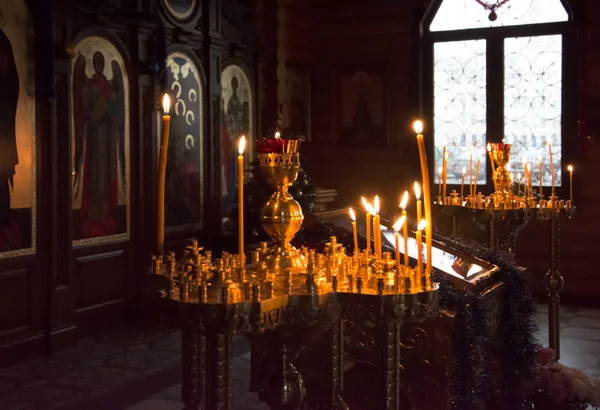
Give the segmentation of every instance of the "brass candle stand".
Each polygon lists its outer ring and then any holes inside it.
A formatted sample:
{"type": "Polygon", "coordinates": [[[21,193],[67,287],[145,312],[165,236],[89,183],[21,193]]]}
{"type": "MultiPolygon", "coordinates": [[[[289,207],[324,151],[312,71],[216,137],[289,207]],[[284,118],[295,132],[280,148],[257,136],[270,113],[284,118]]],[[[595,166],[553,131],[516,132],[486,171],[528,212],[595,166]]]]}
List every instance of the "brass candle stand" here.
{"type": "Polygon", "coordinates": [[[559,294],[565,282],[559,271],[560,221],[574,217],[576,209],[570,200],[562,200],[552,194],[546,201],[541,194],[536,199],[531,188],[524,191],[524,195],[514,195],[511,189],[511,179],[506,167],[510,160],[511,144],[491,144],[491,156],[497,166],[493,173],[494,193],[486,196],[479,192],[461,199],[454,190],[447,198],[438,197],[436,204],[442,207],[442,213],[453,218],[453,235],[458,235],[457,231],[459,212],[463,209],[470,210],[477,225],[489,233],[490,248],[510,252],[516,254],[516,240],[518,235],[530,220],[541,220],[550,222],[550,269],[544,278],[549,298],[549,345],[555,351],[557,359],[560,358],[559,294]]]}
{"type": "Polygon", "coordinates": [[[231,373],[231,344],[234,333],[242,333],[252,342],[251,389],[257,392],[260,399],[275,409],[299,409],[311,402],[318,402],[321,409],[348,409],[341,396],[343,387],[344,321],[348,319],[367,328],[376,327],[377,368],[376,409],[399,409],[400,327],[403,322],[420,321],[437,316],[439,307],[439,288],[435,283],[428,288],[414,268],[406,267],[397,272],[390,253],[383,253],[381,261],[367,251],[347,255],[344,246],[333,236],[322,254],[304,247],[296,249],[289,243],[301,227],[303,219],[301,207],[286,190],[297,177],[299,167],[298,140],[280,144],[283,150],[259,153],[259,169],[275,191],[262,208],[261,219],[264,228],[273,240],[272,246],[264,242],[253,251],[250,263],[240,265],[240,255],[224,253],[216,260],[195,241],[185,249],[183,257],[177,261],[174,253],[153,257],[152,273],[162,278],[166,284],[160,291],[161,297],[180,306],[183,317],[183,372],[182,397],[187,409],[231,409],[230,393],[231,373]],[[318,341],[326,354],[320,362],[325,371],[320,388],[313,392],[314,383],[306,384],[295,363],[297,356],[318,341]]]}

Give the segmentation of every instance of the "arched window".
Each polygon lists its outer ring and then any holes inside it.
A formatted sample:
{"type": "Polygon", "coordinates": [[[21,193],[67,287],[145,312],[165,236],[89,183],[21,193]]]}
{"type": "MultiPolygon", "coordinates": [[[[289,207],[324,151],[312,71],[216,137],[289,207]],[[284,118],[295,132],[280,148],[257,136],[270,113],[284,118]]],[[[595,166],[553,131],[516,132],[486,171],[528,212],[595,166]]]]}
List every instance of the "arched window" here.
{"type": "MultiPolygon", "coordinates": [[[[425,47],[424,61],[426,70],[424,102],[433,124],[435,151],[435,170],[441,165],[443,148],[446,143],[449,156],[447,180],[448,184],[461,184],[463,166],[468,169],[473,146],[482,163],[478,177],[478,186],[491,180],[486,149],[487,142],[504,142],[513,144],[511,164],[511,173],[523,173],[524,161],[537,166],[541,158],[543,164],[542,181],[545,186],[551,184],[548,143],[552,144],[556,186],[561,184],[561,169],[564,139],[571,129],[565,97],[575,84],[566,80],[565,72],[570,65],[568,37],[571,14],[564,0],[440,0],[432,4],[424,21],[425,47]]],[[[539,185],[539,172],[533,172],[534,185],[539,185]]]]}

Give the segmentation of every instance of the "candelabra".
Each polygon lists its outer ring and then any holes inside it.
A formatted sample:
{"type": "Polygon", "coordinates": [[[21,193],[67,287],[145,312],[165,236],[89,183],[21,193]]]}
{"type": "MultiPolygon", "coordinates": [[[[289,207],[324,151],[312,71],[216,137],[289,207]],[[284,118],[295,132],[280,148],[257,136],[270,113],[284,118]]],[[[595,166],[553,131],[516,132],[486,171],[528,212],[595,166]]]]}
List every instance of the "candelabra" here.
{"type": "Polygon", "coordinates": [[[530,220],[541,220],[550,222],[550,269],[545,277],[546,287],[549,293],[549,346],[555,350],[557,358],[560,358],[559,317],[559,293],[563,286],[564,281],[558,270],[559,265],[560,223],[562,219],[572,219],[576,211],[572,199],[565,201],[554,195],[554,178],[552,178],[552,193],[547,200],[543,198],[541,190],[537,199],[534,195],[531,182],[531,173],[529,172],[529,182],[525,179],[523,194],[518,190],[516,196],[511,188],[512,179],[506,168],[510,160],[511,144],[489,144],[490,156],[493,171],[494,193],[487,196],[473,191],[463,199],[454,190],[448,198],[437,197],[437,204],[442,207],[442,212],[453,218],[453,234],[457,234],[456,229],[459,209],[470,209],[477,225],[488,231],[491,248],[516,253],[516,237],[530,220]]]}
{"type": "Polygon", "coordinates": [[[376,326],[375,342],[378,353],[375,365],[378,376],[375,395],[377,409],[397,409],[399,405],[399,340],[401,324],[406,321],[418,321],[437,316],[439,304],[438,284],[428,284],[420,267],[401,266],[385,251],[379,259],[367,250],[348,255],[344,246],[333,236],[322,254],[304,247],[296,249],[289,243],[302,225],[303,217],[301,207],[286,190],[297,178],[299,166],[299,141],[277,140],[259,141],[259,169],[275,191],[262,208],[261,223],[272,239],[272,245],[264,242],[252,252],[251,262],[245,265],[243,256],[224,253],[216,260],[195,241],[184,249],[184,256],[177,261],[174,253],[168,254],[166,262],[162,255],[153,257],[153,273],[166,279],[166,286],[161,291],[162,297],[179,305],[183,314],[183,373],[182,396],[187,408],[230,409],[231,336],[239,331],[252,341],[251,389],[259,393],[259,398],[275,409],[300,409],[315,394],[305,384],[293,361],[299,353],[317,340],[326,340],[327,400],[319,399],[319,408],[347,409],[341,397],[343,368],[343,323],[346,318],[367,328],[376,326]]]}

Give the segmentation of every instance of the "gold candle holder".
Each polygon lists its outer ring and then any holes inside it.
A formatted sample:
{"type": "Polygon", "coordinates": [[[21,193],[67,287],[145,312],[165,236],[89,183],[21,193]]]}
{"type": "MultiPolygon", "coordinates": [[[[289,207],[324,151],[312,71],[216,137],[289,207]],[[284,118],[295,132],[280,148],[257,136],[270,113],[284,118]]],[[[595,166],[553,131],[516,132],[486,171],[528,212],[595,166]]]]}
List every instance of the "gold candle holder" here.
{"type": "Polygon", "coordinates": [[[269,250],[265,259],[269,273],[282,274],[288,269],[291,273],[306,273],[307,263],[305,257],[289,243],[301,227],[304,218],[300,204],[289,194],[288,189],[293,183],[297,179],[300,165],[299,156],[299,149],[300,141],[294,140],[284,140],[282,152],[259,153],[258,158],[260,171],[268,183],[275,191],[262,207],[261,216],[261,222],[267,234],[271,236],[275,244],[273,248],[269,250]]]}
{"type": "Polygon", "coordinates": [[[496,188],[495,197],[497,204],[505,204],[512,199],[511,188],[511,182],[510,173],[506,170],[506,166],[510,160],[510,156],[512,144],[496,143],[491,145],[491,153],[493,160],[496,164],[496,168],[493,174],[493,180],[496,188]]]}

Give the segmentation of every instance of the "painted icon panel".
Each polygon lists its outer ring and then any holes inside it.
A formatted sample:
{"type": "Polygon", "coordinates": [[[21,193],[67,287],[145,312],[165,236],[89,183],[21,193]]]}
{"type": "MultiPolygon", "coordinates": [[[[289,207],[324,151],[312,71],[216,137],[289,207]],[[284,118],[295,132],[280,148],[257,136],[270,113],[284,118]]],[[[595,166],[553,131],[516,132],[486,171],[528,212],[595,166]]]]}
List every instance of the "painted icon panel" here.
{"type": "Polygon", "coordinates": [[[237,65],[229,65],[221,73],[221,117],[222,121],[221,132],[222,157],[221,166],[222,192],[223,202],[226,210],[235,203],[237,192],[237,170],[238,140],[244,134],[248,142],[245,158],[245,168],[249,169],[249,164],[253,159],[253,143],[254,139],[253,133],[253,98],[252,91],[248,77],[243,69],[237,65]]]}
{"type": "Polygon", "coordinates": [[[7,0],[0,3],[0,88],[2,92],[0,99],[0,258],[16,256],[35,252],[36,210],[35,96],[33,51],[31,47],[31,15],[24,1],[20,0],[7,0]]]}
{"type": "Polygon", "coordinates": [[[203,143],[202,120],[202,105],[203,95],[202,84],[199,70],[192,58],[183,52],[173,52],[167,56],[168,85],[173,103],[173,107],[171,111],[171,124],[167,160],[165,198],[165,225],[170,229],[196,227],[202,222],[202,161],[203,143]]]}
{"type": "Polygon", "coordinates": [[[89,36],[80,41],[76,47],[77,56],[72,60],[71,94],[72,120],[72,146],[73,164],[72,181],[73,203],[73,238],[78,243],[96,243],[127,239],[129,234],[129,194],[130,190],[129,171],[130,167],[129,154],[129,82],[123,57],[111,42],[100,36],[89,36]]]}

